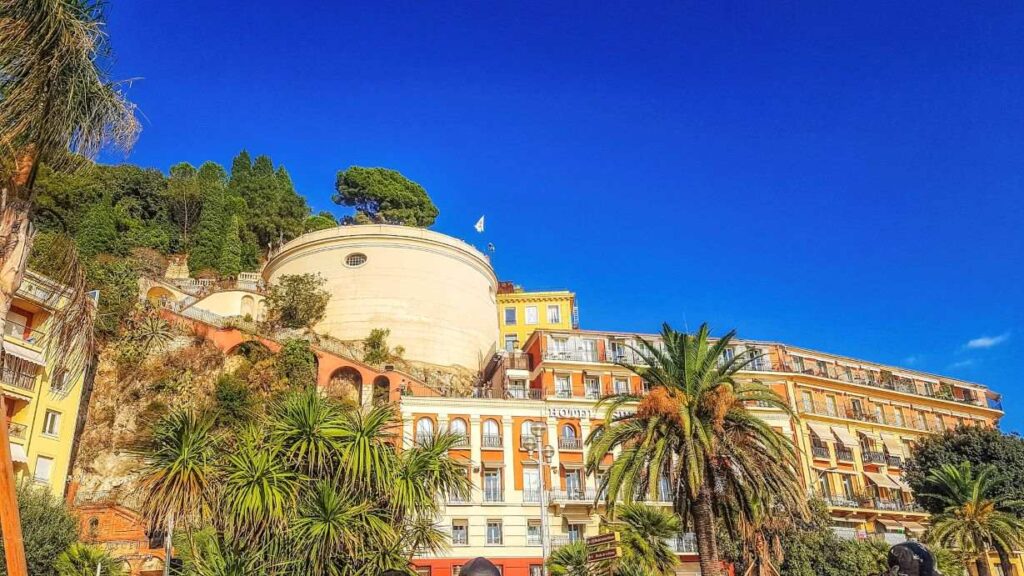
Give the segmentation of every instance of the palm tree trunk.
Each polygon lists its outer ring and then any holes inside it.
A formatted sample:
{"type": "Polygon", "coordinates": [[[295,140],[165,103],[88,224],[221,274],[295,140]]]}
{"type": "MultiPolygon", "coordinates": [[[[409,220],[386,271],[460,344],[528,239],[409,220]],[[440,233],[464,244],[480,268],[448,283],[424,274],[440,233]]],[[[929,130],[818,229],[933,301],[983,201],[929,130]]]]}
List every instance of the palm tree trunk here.
{"type": "Polygon", "coordinates": [[[967,560],[965,563],[966,571],[967,569],[968,576],[978,576],[978,565],[976,561],[967,560]]]}
{"type": "MultiPolygon", "coordinates": [[[[29,217],[29,204],[9,196],[5,187],[0,194],[0,319],[6,318],[14,296],[21,284],[33,235],[29,217]]],[[[15,481],[9,443],[6,410],[0,402],[0,473],[0,526],[3,536],[8,574],[12,576],[27,576],[27,570],[15,486],[15,481]]],[[[0,338],[0,369],[3,362],[3,340],[0,338]]]]}
{"type": "Polygon", "coordinates": [[[999,557],[1000,566],[1004,576],[1016,576],[1016,574],[1008,552],[1001,545],[995,545],[996,551],[999,557]]]}
{"type": "Polygon", "coordinates": [[[699,555],[700,569],[702,576],[720,576],[721,570],[717,548],[714,513],[712,508],[710,491],[706,483],[700,489],[693,507],[693,513],[695,533],[699,555]]]}
{"type": "Polygon", "coordinates": [[[168,517],[167,522],[167,532],[165,536],[165,555],[163,576],[170,576],[170,569],[173,552],[173,542],[174,516],[172,512],[168,517]]]}
{"type": "Polygon", "coordinates": [[[986,549],[977,559],[977,567],[979,576],[991,576],[989,564],[989,557],[988,552],[986,549]]]}

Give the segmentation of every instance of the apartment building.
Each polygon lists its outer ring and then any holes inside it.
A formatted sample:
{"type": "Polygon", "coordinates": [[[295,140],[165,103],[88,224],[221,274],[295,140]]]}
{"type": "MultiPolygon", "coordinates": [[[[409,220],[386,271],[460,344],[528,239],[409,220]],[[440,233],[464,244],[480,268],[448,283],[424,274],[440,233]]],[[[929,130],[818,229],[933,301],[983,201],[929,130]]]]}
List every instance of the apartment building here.
{"type": "Polygon", "coordinates": [[[47,333],[54,328],[55,314],[67,301],[61,296],[65,288],[48,278],[28,271],[5,319],[3,332],[4,354],[3,370],[0,376],[0,393],[4,395],[12,457],[16,474],[47,486],[60,498],[65,492],[85,372],[80,369],[70,373],[55,370],[55,356],[47,348],[47,333]]]}
{"type": "Polygon", "coordinates": [[[578,316],[575,293],[566,290],[548,291],[527,291],[512,282],[503,281],[498,283],[497,296],[498,319],[501,336],[500,347],[511,352],[520,349],[535,330],[568,330],[578,328],[578,316]]]}
{"type": "MultiPolygon", "coordinates": [[[[583,468],[587,449],[584,440],[605,415],[595,405],[602,396],[620,392],[644,393],[641,379],[617,363],[641,364],[633,350],[635,335],[579,330],[535,330],[520,351],[501,353],[500,366],[475,397],[444,397],[422,387],[403,391],[401,406],[406,442],[413,443],[441,429],[466,435],[465,445],[453,455],[463,461],[475,489],[468,501],[448,501],[443,524],[451,536],[452,553],[441,558],[425,557],[416,560],[421,574],[436,576],[458,574],[458,566],[479,555],[490,558],[509,576],[540,575],[545,524],[551,549],[597,533],[603,505],[594,501],[602,470],[589,476],[583,468]],[[523,438],[538,427],[543,430],[543,442],[554,449],[549,466],[538,466],[538,454],[529,452],[523,438]]],[[[827,500],[836,532],[847,538],[880,538],[895,544],[924,529],[928,516],[917,507],[900,471],[918,438],[960,425],[995,426],[1002,414],[998,394],[980,385],[769,342],[737,341],[727,354],[751,352],[759,356],[741,376],[768,385],[785,398],[799,419],[767,407],[751,406],[777,430],[793,439],[799,449],[802,472],[808,491],[827,500]]],[[[670,541],[684,562],[678,574],[699,574],[692,535],[682,534],[670,541]]],[[[650,504],[669,506],[666,487],[650,504]]]]}

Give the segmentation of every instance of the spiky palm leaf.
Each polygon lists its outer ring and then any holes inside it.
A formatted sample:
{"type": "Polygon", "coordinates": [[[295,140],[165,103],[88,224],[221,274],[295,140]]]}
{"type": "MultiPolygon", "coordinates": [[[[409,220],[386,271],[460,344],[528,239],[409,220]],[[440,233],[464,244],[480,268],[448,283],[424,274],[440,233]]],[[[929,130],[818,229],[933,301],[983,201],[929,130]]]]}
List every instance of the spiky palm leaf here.
{"type": "Polygon", "coordinates": [[[666,323],[657,344],[638,338],[639,346],[635,351],[644,365],[628,367],[642,378],[650,391],[646,396],[618,395],[601,401],[607,412],[606,423],[590,433],[587,466],[590,471],[596,471],[605,455],[620,450],[601,486],[610,509],[620,497],[625,501],[649,494],[663,476],[671,481],[675,511],[686,521],[695,522],[703,570],[717,574],[718,560],[714,539],[715,511],[735,522],[753,522],[767,514],[774,500],[784,499],[793,509],[801,509],[795,450],[790,441],[747,410],[747,404],[755,402],[791,413],[785,401],[764,385],[740,380],[737,374],[757,358],[749,354],[725,355],[735,332],[713,341],[706,323],[693,335],[674,331],[666,323]],[[617,413],[622,406],[636,402],[636,413],[617,413]]]}
{"type": "Polygon", "coordinates": [[[282,529],[298,500],[301,475],[289,466],[278,444],[270,442],[259,442],[248,433],[227,457],[224,466],[221,493],[221,503],[232,528],[244,539],[252,541],[262,541],[265,531],[282,529]]]}
{"type": "Polygon", "coordinates": [[[547,561],[547,566],[551,576],[589,576],[589,571],[586,560],[587,553],[585,543],[581,541],[575,541],[551,551],[547,561]]]}
{"type": "Polygon", "coordinates": [[[343,440],[349,434],[342,411],[337,403],[319,394],[316,389],[310,388],[289,395],[273,407],[273,420],[272,437],[281,447],[283,456],[293,462],[306,474],[313,477],[320,477],[334,466],[343,440]]]}
{"type": "Polygon", "coordinates": [[[98,566],[102,574],[109,576],[121,576],[125,574],[120,561],[114,559],[104,550],[96,546],[91,546],[81,543],[73,543],[70,548],[59,555],[54,565],[55,570],[58,576],[92,576],[96,574],[98,566]]]}
{"type": "Polygon", "coordinates": [[[678,557],[665,540],[678,536],[681,531],[681,522],[678,516],[666,509],[635,503],[627,503],[615,508],[615,519],[605,519],[603,523],[610,530],[621,533],[624,558],[629,564],[643,569],[646,574],[668,576],[675,573],[675,569],[679,564],[678,557]]]}
{"type": "Polygon", "coordinates": [[[141,446],[140,453],[144,461],[139,485],[143,495],[143,507],[145,515],[154,525],[161,524],[172,514],[176,521],[194,522],[208,517],[211,507],[213,488],[217,471],[214,465],[214,458],[217,452],[218,440],[213,431],[214,420],[210,414],[186,409],[177,409],[162,417],[155,425],[150,438],[141,446]]]}

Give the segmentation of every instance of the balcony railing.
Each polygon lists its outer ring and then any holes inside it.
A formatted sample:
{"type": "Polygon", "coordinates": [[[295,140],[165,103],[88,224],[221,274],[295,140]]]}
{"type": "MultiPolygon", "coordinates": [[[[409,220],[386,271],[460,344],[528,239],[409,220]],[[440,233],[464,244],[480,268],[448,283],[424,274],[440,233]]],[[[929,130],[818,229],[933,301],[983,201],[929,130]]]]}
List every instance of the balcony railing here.
{"type": "Polygon", "coordinates": [[[591,362],[598,362],[600,357],[596,350],[584,350],[548,349],[545,353],[545,359],[558,361],[591,362]]]}
{"type": "Polygon", "coordinates": [[[865,463],[884,464],[886,461],[884,453],[876,451],[862,451],[862,459],[865,463]]]}
{"type": "Polygon", "coordinates": [[[0,383],[6,384],[23,390],[34,391],[37,373],[20,371],[18,366],[24,363],[20,361],[15,362],[7,361],[4,366],[2,372],[0,372],[0,383]]]}
{"type": "Polygon", "coordinates": [[[555,393],[555,397],[558,398],[565,399],[572,398],[573,396],[571,388],[567,388],[557,387],[555,393]]]}
{"type": "Polygon", "coordinates": [[[841,496],[830,496],[823,499],[827,504],[831,506],[854,508],[860,508],[861,506],[859,502],[852,498],[841,496]]]}
{"type": "Polygon", "coordinates": [[[526,542],[528,546],[542,546],[542,538],[540,534],[534,534],[528,533],[526,538],[526,542]]]}
{"type": "Polygon", "coordinates": [[[692,533],[687,533],[676,537],[668,539],[665,541],[674,553],[697,553],[697,545],[695,535],[692,533]]]}
{"type": "Polygon", "coordinates": [[[886,455],[886,462],[887,466],[894,467],[902,467],[902,458],[896,456],[890,455],[886,455]]]}
{"type": "Polygon", "coordinates": [[[854,462],[854,457],[853,450],[845,446],[837,445],[836,448],[836,457],[838,461],[850,462],[854,462]]]}
{"type": "Polygon", "coordinates": [[[823,445],[813,445],[811,448],[812,454],[815,458],[830,459],[830,451],[828,447],[823,445]]]}
{"type": "Polygon", "coordinates": [[[551,548],[556,549],[561,548],[575,542],[583,540],[582,536],[564,535],[551,535],[550,540],[551,548]]]}
{"type": "Polygon", "coordinates": [[[502,435],[484,434],[482,437],[482,448],[502,448],[502,435]]]}
{"type": "Polygon", "coordinates": [[[592,502],[596,499],[597,491],[590,489],[575,489],[571,490],[549,491],[549,500],[553,502],[592,502]]]}
{"type": "Polygon", "coordinates": [[[574,437],[563,437],[558,437],[558,445],[559,449],[564,450],[582,450],[582,442],[580,438],[574,437]]]}
{"type": "Polygon", "coordinates": [[[456,439],[453,444],[453,448],[467,448],[470,446],[469,437],[464,434],[458,434],[456,439]]]}
{"type": "Polygon", "coordinates": [[[3,334],[7,336],[26,343],[37,346],[41,344],[46,335],[45,332],[25,326],[25,325],[7,319],[4,324],[3,334]]]}
{"type": "Polygon", "coordinates": [[[456,493],[452,493],[448,495],[447,502],[450,504],[469,504],[472,500],[471,495],[461,495],[456,493]]]}
{"type": "Polygon", "coordinates": [[[506,389],[506,396],[508,399],[529,400],[541,400],[541,390],[521,387],[510,387],[506,389]]]}
{"type": "Polygon", "coordinates": [[[524,503],[540,503],[541,497],[541,490],[524,490],[522,498],[524,503]]]}
{"type": "Polygon", "coordinates": [[[27,425],[11,422],[9,422],[8,430],[10,438],[25,439],[27,435],[27,425]]]}
{"type": "Polygon", "coordinates": [[[498,488],[489,488],[485,487],[483,491],[483,501],[491,503],[500,502],[504,502],[504,498],[503,491],[498,488]]]}

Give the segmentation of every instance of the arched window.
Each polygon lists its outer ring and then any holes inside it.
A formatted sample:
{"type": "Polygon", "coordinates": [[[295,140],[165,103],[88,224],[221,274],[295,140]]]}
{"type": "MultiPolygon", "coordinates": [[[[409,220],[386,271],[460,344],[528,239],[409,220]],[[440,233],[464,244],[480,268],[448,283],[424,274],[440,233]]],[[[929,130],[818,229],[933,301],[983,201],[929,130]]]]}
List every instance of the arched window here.
{"type": "Polygon", "coordinates": [[[361,266],[366,263],[367,259],[366,255],[362,253],[352,253],[347,256],[345,260],[345,265],[349,267],[357,267],[361,266]]]}
{"type": "Polygon", "coordinates": [[[467,426],[466,421],[460,418],[456,418],[451,421],[449,427],[450,433],[465,436],[467,435],[467,426]]]}
{"type": "Polygon", "coordinates": [[[483,426],[483,434],[486,436],[496,436],[500,435],[498,423],[494,419],[489,419],[484,421],[483,426]]]}
{"type": "Polygon", "coordinates": [[[434,435],[434,425],[432,420],[428,418],[420,418],[416,424],[416,442],[421,443],[425,442],[434,435]]]}
{"type": "Polygon", "coordinates": [[[521,425],[521,436],[525,438],[526,437],[534,435],[533,428],[536,422],[527,420],[529,421],[524,421],[521,425]]]}
{"type": "Polygon", "coordinates": [[[562,437],[569,439],[575,439],[577,435],[576,430],[572,425],[567,424],[562,427],[562,437]]]}

